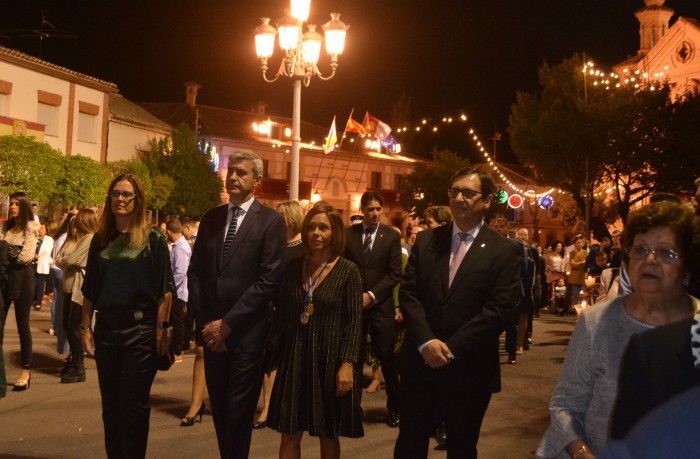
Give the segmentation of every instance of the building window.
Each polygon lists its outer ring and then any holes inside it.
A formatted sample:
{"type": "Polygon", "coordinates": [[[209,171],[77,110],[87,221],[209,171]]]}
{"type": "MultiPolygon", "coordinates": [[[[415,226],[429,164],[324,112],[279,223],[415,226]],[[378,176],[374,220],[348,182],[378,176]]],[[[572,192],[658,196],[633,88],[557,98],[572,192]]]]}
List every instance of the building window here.
{"type": "Polygon", "coordinates": [[[270,177],[269,172],[269,160],[265,159],[263,159],[263,178],[268,178],[270,177]]]}
{"type": "Polygon", "coordinates": [[[85,113],[79,112],[78,121],[78,128],[77,137],[78,141],[92,143],[96,142],[95,138],[96,138],[95,132],[96,116],[85,113]]]}
{"type": "Polygon", "coordinates": [[[403,179],[403,175],[401,174],[395,174],[394,177],[394,190],[400,190],[403,179]]]}
{"type": "Polygon", "coordinates": [[[337,181],[334,181],[332,185],[332,196],[336,197],[340,195],[340,191],[339,184],[337,181]]]}
{"type": "Polygon", "coordinates": [[[382,187],[382,173],[380,172],[371,172],[371,175],[370,188],[375,189],[381,189],[382,187]]]}
{"type": "Polygon", "coordinates": [[[58,124],[59,106],[46,104],[41,102],[38,102],[37,122],[45,126],[45,135],[50,136],[58,136],[58,124]]]}
{"type": "Polygon", "coordinates": [[[7,94],[4,94],[0,93],[0,116],[7,116],[9,103],[9,98],[7,94]]]}
{"type": "Polygon", "coordinates": [[[287,162],[286,165],[286,179],[291,182],[291,162],[287,162]]]}

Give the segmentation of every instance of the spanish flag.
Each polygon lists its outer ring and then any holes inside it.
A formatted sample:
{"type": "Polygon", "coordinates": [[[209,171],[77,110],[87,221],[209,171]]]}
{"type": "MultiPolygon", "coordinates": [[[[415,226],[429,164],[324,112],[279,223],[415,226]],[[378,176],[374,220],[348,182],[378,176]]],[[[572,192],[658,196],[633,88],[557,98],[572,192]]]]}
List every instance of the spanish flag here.
{"type": "Polygon", "coordinates": [[[366,130],[362,124],[349,117],[347,123],[346,122],[345,132],[350,132],[357,133],[362,135],[366,134],[366,130]]]}

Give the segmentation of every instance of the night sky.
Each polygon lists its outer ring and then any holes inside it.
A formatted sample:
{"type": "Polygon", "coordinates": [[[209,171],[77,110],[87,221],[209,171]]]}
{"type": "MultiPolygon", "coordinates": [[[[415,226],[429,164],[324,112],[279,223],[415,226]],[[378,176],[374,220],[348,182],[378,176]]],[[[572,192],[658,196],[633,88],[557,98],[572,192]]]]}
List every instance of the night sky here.
{"type": "MultiPolygon", "coordinates": [[[[336,78],[326,82],[313,78],[310,87],[302,89],[302,119],[327,126],[335,114],[342,126],[353,106],[359,122],[366,111],[389,123],[391,108],[403,92],[411,98],[411,118],[416,122],[425,116],[434,119],[463,110],[469,117],[469,122],[485,140],[497,129],[505,134],[510,110],[518,90],[536,90],[538,69],[544,61],[555,64],[577,52],[585,52],[600,66],[610,66],[636,53],[639,45],[639,25],[633,13],[644,5],[642,0],[353,0],[312,0],[310,21],[320,25],[330,19],[329,12],[340,11],[342,20],[351,26],[336,78]]],[[[38,29],[43,8],[44,16],[63,33],[77,35],[74,39],[49,37],[42,42],[42,59],[115,83],[125,97],[136,102],[184,102],[184,81],[194,80],[202,85],[197,103],[247,111],[251,103],[260,100],[270,103],[270,114],[292,116],[292,92],[290,80],[268,84],[262,80],[254,47],[253,31],[262,16],[280,18],[289,4],[286,0],[212,0],[70,1],[1,0],[0,44],[34,55],[39,53],[38,38],[20,38],[18,30],[38,29]]],[[[666,5],[675,9],[677,16],[700,18],[699,0],[666,0],[666,5]]],[[[280,53],[270,59],[270,70],[278,69],[280,53]]],[[[319,66],[325,72],[329,70],[327,57],[323,52],[319,66]]],[[[509,157],[506,138],[502,154],[509,157]]]]}

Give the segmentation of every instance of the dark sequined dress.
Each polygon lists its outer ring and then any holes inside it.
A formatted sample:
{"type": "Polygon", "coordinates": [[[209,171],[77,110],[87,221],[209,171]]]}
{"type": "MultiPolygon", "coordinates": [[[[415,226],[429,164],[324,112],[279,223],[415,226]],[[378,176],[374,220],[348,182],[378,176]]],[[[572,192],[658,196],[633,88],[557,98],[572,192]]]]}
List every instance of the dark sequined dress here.
{"type": "Polygon", "coordinates": [[[276,364],[278,369],[271,398],[267,425],[281,433],[292,434],[303,432],[332,439],[342,436],[357,438],[363,436],[360,402],[361,388],[361,367],[358,363],[360,353],[362,308],[362,285],[358,269],[353,263],[341,257],[325,278],[314,289],[313,299],[314,311],[307,326],[301,324],[300,317],[304,309],[305,290],[302,284],[302,270],[304,257],[289,262],[284,284],[276,305],[271,339],[280,339],[281,349],[276,364]],[[336,397],[336,376],[341,364],[347,361],[354,363],[354,382],[352,391],[342,397],[336,397]]]}

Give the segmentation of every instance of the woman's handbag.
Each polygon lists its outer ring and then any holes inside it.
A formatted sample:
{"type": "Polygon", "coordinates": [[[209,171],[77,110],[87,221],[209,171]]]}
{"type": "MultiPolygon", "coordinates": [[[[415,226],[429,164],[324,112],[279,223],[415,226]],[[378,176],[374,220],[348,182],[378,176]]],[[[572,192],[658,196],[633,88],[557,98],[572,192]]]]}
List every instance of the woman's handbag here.
{"type": "Polygon", "coordinates": [[[10,265],[15,264],[18,262],[19,256],[24,246],[20,245],[8,245],[7,260],[10,265]]]}
{"type": "Polygon", "coordinates": [[[157,355],[158,363],[157,369],[161,371],[168,371],[173,364],[175,360],[175,356],[173,348],[173,337],[172,328],[168,327],[163,329],[163,333],[167,334],[166,335],[165,342],[166,352],[162,355],[157,355]]]}

